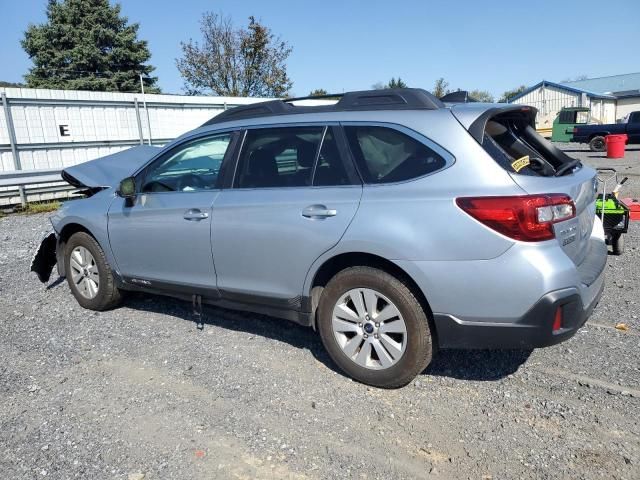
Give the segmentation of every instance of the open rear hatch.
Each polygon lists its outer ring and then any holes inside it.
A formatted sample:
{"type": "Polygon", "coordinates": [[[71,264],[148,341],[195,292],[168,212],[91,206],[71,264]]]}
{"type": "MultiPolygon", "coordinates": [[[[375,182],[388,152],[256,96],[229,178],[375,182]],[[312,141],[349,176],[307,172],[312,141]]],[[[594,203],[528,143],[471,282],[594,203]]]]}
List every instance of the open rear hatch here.
{"type": "MultiPolygon", "coordinates": [[[[577,160],[570,157],[539,135],[535,129],[535,117],[538,112],[535,108],[517,105],[507,105],[488,109],[473,117],[464,105],[452,106],[452,112],[491,157],[508,172],[515,182],[528,194],[566,194],[575,202],[575,217],[554,224],[555,237],[565,252],[577,266],[583,265],[593,246],[591,238],[595,217],[596,173],[593,169],[584,166],[577,160]]],[[[598,255],[598,262],[603,257],[598,255]]]]}

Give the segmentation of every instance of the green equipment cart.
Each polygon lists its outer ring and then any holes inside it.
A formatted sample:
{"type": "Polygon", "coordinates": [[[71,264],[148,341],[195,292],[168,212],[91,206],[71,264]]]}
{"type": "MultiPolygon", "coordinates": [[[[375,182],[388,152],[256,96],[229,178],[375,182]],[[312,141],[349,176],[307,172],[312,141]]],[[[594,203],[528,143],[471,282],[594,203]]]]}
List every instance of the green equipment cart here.
{"type": "Polygon", "coordinates": [[[553,123],[551,140],[554,142],[570,142],[573,136],[573,130],[576,125],[583,125],[588,123],[589,117],[590,109],[586,107],[564,107],[557,115],[553,123]]]}
{"type": "Polygon", "coordinates": [[[628,177],[623,178],[619,183],[616,170],[611,168],[597,168],[598,180],[602,187],[601,193],[597,194],[596,205],[596,215],[601,218],[607,244],[611,245],[614,255],[621,255],[624,251],[624,239],[623,234],[627,233],[629,224],[630,214],[629,208],[625,203],[618,199],[618,193],[622,185],[627,181],[628,177]],[[607,193],[607,184],[615,186],[610,193],[607,193]]]}

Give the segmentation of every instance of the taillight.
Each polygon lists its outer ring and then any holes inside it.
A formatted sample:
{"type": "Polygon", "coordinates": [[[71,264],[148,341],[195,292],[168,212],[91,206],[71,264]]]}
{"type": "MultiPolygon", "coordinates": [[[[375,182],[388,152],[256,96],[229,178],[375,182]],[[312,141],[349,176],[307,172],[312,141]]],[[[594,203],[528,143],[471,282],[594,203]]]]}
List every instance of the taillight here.
{"type": "Polygon", "coordinates": [[[576,127],[573,128],[573,132],[574,136],[578,131],[578,128],[576,127]]]}
{"type": "Polygon", "coordinates": [[[576,212],[575,205],[569,196],[562,194],[549,194],[547,195],[504,196],[480,197],[462,197],[456,199],[456,204],[468,214],[488,227],[512,239],[523,241],[543,241],[555,238],[553,227],[555,223],[573,218],[576,212]]]}

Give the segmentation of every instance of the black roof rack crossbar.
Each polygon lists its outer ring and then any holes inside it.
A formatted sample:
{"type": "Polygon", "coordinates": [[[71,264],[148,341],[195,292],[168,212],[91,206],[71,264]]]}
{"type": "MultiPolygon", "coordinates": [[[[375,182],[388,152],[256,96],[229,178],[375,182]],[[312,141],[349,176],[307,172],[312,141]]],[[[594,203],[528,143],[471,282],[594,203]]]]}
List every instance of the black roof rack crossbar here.
{"type": "Polygon", "coordinates": [[[432,110],[444,108],[444,104],[430,93],[423,89],[411,88],[402,88],[398,89],[383,89],[351,92],[322,96],[296,98],[281,100],[273,100],[235,107],[224,111],[207,121],[203,126],[211,125],[240,119],[257,118],[278,115],[284,115],[310,113],[368,110],[413,110],[417,109],[432,110]],[[292,101],[314,99],[333,98],[341,98],[334,105],[302,106],[293,105],[292,101]]]}

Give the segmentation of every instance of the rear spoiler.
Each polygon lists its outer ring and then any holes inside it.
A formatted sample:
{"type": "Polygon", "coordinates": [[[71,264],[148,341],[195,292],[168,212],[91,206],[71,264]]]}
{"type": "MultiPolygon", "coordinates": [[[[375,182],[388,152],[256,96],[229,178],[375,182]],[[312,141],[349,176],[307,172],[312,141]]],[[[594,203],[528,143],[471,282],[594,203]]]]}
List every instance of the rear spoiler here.
{"type": "Polygon", "coordinates": [[[489,108],[484,112],[469,126],[468,131],[474,139],[480,143],[482,143],[487,122],[492,118],[498,115],[512,112],[515,113],[520,113],[528,117],[528,123],[535,131],[535,119],[538,111],[535,107],[516,105],[506,105],[504,106],[489,108]]]}

